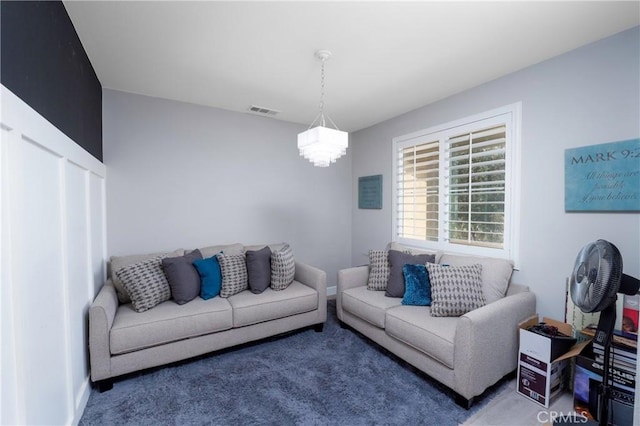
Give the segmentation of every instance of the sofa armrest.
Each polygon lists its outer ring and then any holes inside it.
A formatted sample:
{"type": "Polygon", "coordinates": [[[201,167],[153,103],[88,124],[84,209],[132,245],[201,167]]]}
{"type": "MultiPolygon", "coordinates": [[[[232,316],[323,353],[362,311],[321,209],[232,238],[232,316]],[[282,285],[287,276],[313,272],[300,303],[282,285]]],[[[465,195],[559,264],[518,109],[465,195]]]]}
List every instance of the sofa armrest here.
{"type": "Polygon", "coordinates": [[[89,344],[91,372],[91,378],[94,382],[111,377],[110,362],[111,357],[109,340],[110,332],[118,306],[118,301],[115,288],[110,279],[102,286],[89,310],[89,344]]]}
{"type": "Polygon", "coordinates": [[[342,308],[342,293],[348,289],[367,285],[369,273],[369,265],[361,266],[344,269],[338,271],[337,289],[336,298],[337,315],[340,320],[342,320],[343,309],[342,308]]]}
{"type": "Polygon", "coordinates": [[[369,273],[369,265],[365,265],[361,266],[344,269],[338,271],[337,292],[339,293],[348,289],[357,287],[362,286],[367,284],[369,273]]]}
{"type": "Polygon", "coordinates": [[[521,284],[511,283],[510,283],[507,290],[506,295],[507,296],[511,296],[520,293],[524,292],[528,292],[530,291],[529,287],[521,284]]]}
{"type": "Polygon", "coordinates": [[[318,295],[319,322],[323,323],[326,322],[327,312],[327,287],[326,272],[320,269],[304,263],[296,261],[295,264],[295,274],[294,278],[295,280],[316,290],[318,295]]]}
{"type": "Polygon", "coordinates": [[[295,274],[294,279],[320,292],[323,291],[326,295],[326,272],[320,269],[301,262],[295,261],[295,274]]]}
{"type": "Polygon", "coordinates": [[[468,399],[480,394],[489,386],[493,384],[502,377],[515,369],[517,365],[518,343],[518,323],[536,312],[536,299],[534,293],[527,291],[523,291],[516,294],[505,297],[466,314],[461,317],[456,329],[455,341],[454,366],[457,388],[461,390],[461,395],[468,399]]]}

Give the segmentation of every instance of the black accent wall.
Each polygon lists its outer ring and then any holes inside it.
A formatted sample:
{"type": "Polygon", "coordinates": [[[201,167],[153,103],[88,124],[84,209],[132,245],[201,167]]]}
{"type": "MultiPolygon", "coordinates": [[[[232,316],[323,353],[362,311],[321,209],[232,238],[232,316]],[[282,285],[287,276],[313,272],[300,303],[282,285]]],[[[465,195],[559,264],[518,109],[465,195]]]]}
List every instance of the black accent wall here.
{"type": "Polygon", "coordinates": [[[99,160],[103,161],[102,148],[102,87],[87,56],[62,1],[0,1],[0,55],[0,82],[73,140],[99,160]]]}

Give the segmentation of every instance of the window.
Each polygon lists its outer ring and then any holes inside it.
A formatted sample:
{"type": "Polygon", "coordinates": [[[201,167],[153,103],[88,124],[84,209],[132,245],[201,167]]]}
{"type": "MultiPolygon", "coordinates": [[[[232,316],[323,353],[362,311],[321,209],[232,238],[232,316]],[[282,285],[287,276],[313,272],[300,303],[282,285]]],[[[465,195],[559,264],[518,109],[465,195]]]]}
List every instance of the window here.
{"type": "Polygon", "coordinates": [[[394,240],[408,245],[454,252],[506,258],[517,260],[519,181],[519,138],[520,104],[515,104],[461,120],[393,139],[394,155],[394,227],[393,232],[394,240]]]}

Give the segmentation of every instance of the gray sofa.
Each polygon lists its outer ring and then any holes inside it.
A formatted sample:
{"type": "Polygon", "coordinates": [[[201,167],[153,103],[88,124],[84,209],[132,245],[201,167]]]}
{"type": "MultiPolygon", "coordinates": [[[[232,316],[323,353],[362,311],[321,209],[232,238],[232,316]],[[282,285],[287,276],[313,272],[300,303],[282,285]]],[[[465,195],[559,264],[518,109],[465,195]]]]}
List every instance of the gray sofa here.
{"type": "MultiPolygon", "coordinates": [[[[510,283],[512,263],[505,260],[435,253],[436,263],[451,265],[482,264],[482,285],[487,301],[486,305],[458,317],[431,317],[429,306],[403,306],[400,298],[385,297],[385,291],[374,291],[367,289],[370,265],[339,270],[337,286],[337,313],[339,320],[457,393],[456,402],[468,409],[472,405],[474,397],[480,395],[489,387],[516,369],[518,349],[518,323],[535,313],[536,301],[535,296],[526,286],[510,283]]],[[[389,249],[404,250],[408,248],[393,243],[389,249]]]]}
{"type": "MultiPolygon", "coordinates": [[[[170,363],[306,327],[311,327],[320,332],[326,320],[326,272],[296,260],[294,281],[284,290],[274,291],[270,287],[258,295],[246,290],[227,298],[217,297],[205,300],[198,297],[180,306],[173,300],[168,300],[144,312],[136,312],[130,303],[124,303],[114,284],[111,269],[134,263],[152,255],[111,258],[109,270],[109,278],[100,290],[89,310],[89,342],[91,379],[102,390],[111,389],[113,377],[170,363]]],[[[263,246],[244,247],[240,243],[226,246],[213,246],[200,249],[204,258],[219,252],[241,252],[263,246]]],[[[181,251],[176,251],[171,255],[180,255],[181,251]]]]}

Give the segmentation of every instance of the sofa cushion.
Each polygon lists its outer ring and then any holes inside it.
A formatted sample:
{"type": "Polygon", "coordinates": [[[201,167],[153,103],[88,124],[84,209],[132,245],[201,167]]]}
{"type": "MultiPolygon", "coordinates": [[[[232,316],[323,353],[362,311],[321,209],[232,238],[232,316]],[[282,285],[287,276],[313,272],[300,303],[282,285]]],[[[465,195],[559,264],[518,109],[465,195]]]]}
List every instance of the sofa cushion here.
{"type": "Polygon", "coordinates": [[[143,312],[152,308],[164,301],[169,300],[171,296],[170,287],[165,275],[161,267],[162,256],[159,256],[137,263],[125,266],[117,270],[115,274],[121,282],[130,298],[133,309],[137,312],[143,312]]]}
{"type": "Polygon", "coordinates": [[[269,247],[272,252],[281,250],[287,243],[282,242],[284,243],[273,243],[269,244],[253,245],[244,246],[244,250],[246,254],[247,251],[256,251],[264,248],[265,247],[269,247]]]}
{"type": "Polygon", "coordinates": [[[248,276],[248,282],[249,288],[253,293],[258,294],[268,288],[271,282],[271,249],[267,246],[258,250],[246,250],[246,264],[248,276]]]}
{"type": "Polygon", "coordinates": [[[389,250],[389,261],[390,267],[389,280],[385,294],[387,297],[396,297],[403,298],[405,290],[404,278],[402,269],[405,264],[425,264],[428,262],[435,262],[435,255],[429,254],[422,254],[414,255],[393,250],[389,250]]]}
{"type": "Polygon", "coordinates": [[[255,294],[250,291],[244,291],[227,298],[233,309],[233,327],[240,327],[281,318],[307,312],[312,311],[318,308],[318,293],[313,289],[297,281],[293,281],[287,288],[279,291],[275,291],[270,288],[259,294],[255,294]]]}
{"type": "Polygon", "coordinates": [[[438,263],[456,266],[478,264],[482,265],[482,285],[486,303],[491,303],[504,297],[506,293],[511,277],[513,270],[513,261],[504,259],[486,257],[464,256],[443,254],[438,263]]]}
{"type": "Polygon", "coordinates": [[[163,257],[175,257],[184,255],[184,249],[179,249],[172,252],[167,252],[137,255],[117,256],[112,256],[110,259],[110,276],[114,285],[120,303],[130,303],[131,300],[122,283],[115,273],[117,271],[125,266],[131,265],[160,256],[163,257]]]}
{"type": "Polygon", "coordinates": [[[481,277],[482,265],[445,266],[437,264],[428,263],[427,266],[431,287],[431,295],[432,299],[431,308],[431,315],[436,317],[459,316],[485,305],[486,301],[483,293],[481,277]]]}
{"type": "Polygon", "coordinates": [[[219,295],[221,290],[222,278],[220,267],[216,255],[205,259],[196,260],[192,263],[197,270],[201,280],[200,296],[204,301],[219,295]]]}
{"type": "Polygon", "coordinates": [[[427,271],[426,266],[421,264],[414,265],[410,264],[405,264],[403,267],[403,272],[405,279],[405,293],[402,300],[403,305],[429,306],[431,303],[431,294],[429,277],[427,271]]]}
{"type": "Polygon", "coordinates": [[[394,250],[398,251],[407,252],[415,255],[418,254],[429,254],[435,256],[435,263],[440,263],[439,260],[443,253],[442,251],[437,250],[420,249],[395,242],[391,242],[388,247],[389,250],[394,250]]]}
{"type": "Polygon", "coordinates": [[[454,369],[454,342],[456,329],[459,319],[458,317],[446,317],[438,318],[430,316],[430,308],[425,306],[397,306],[387,310],[386,317],[386,326],[385,330],[387,334],[407,344],[437,360],[450,368],[454,369]]]}
{"type": "Polygon", "coordinates": [[[385,328],[385,320],[386,310],[390,308],[401,304],[401,299],[397,298],[390,298],[385,296],[383,292],[372,291],[368,290],[366,286],[361,286],[345,290],[342,294],[342,306],[344,310],[380,328],[385,328]]]}
{"type": "Polygon", "coordinates": [[[162,267],[170,287],[172,298],[179,304],[183,304],[197,297],[200,292],[201,282],[198,272],[194,266],[192,261],[202,259],[200,251],[196,249],[188,254],[178,257],[171,257],[162,259],[162,267]]]}
{"type": "Polygon", "coordinates": [[[215,255],[221,252],[225,254],[242,254],[244,251],[244,246],[238,242],[233,244],[221,245],[210,246],[202,248],[199,248],[203,258],[207,258],[215,255]]]}
{"type": "Polygon", "coordinates": [[[196,298],[184,305],[178,305],[172,301],[164,302],[152,309],[142,313],[136,313],[129,304],[119,305],[110,334],[110,348],[113,355],[134,351],[175,341],[230,329],[233,323],[231,306],[226,299],[217,297],[209,300],[196,298]]]}
{"type": "Polygon", "coordinates": [[[295,275],[295,261],[291,247],[286,243],[281,250],[272,252],[271,259],[271,288],[274,290],[283,290],[293,282],[295,275]]]}
{"type": "Polygon", "coordinates": [[[245,254],[227,254],[217,253],[216,257],[219,263],[222,277],[222,280],[220,296],[225,298],[245,290],[248,288],[248,276],[246,266],[245,254]]]}

